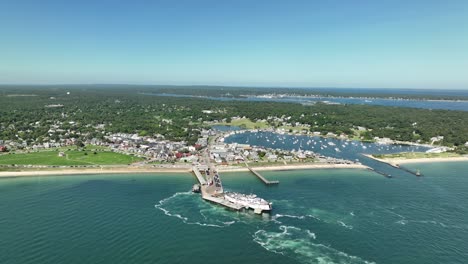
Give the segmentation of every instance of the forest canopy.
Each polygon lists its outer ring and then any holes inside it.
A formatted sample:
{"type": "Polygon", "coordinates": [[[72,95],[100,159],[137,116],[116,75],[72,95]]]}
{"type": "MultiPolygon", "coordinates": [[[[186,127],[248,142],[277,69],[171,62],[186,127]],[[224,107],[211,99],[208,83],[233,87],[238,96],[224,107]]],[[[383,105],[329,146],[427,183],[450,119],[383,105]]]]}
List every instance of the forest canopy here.
{"type": "MultiPolygon", "coordinates": [[[[143,136],[159,134],[170,140],[184,140],[192,143],[197,140],[200,129],[210,121],[225,121],[235,117],[245,117],[251,120],[266,120],[273,128],[276,123],[269,121],[273,117],[289,117],[288,122],[294,124],[299,123],[311,126],[309,131],[352,135],[359,128],[366,128],[359,134],[365,139],[372,139],[376,137],[386,137],[397,140],[417,142],[430,142],[432,137],[443,136],[441,144],[449,146],[462,146],[468,141],[468,112],[461,111],[439,110],[363,105],[330,105],[319,103],[312,105],[305,105],[294,103],[235,101],[212,100],[205,98],[182,98],[144,94],[152,89],[148,86],[107,86],[77,85],[73,86],[0,86],[0,140],[23,140],[31,143],[66,137],[89,138],[102,138],[104,133],[137,133],[143,136]],[[79,133],[65,133],[71,130],[79,133]]],[[[167,87],[167,92],[177,93],[181,91],[176,87],[167,87]]],[[[156,91],[162,87],[155,87],[156,91]]]]}

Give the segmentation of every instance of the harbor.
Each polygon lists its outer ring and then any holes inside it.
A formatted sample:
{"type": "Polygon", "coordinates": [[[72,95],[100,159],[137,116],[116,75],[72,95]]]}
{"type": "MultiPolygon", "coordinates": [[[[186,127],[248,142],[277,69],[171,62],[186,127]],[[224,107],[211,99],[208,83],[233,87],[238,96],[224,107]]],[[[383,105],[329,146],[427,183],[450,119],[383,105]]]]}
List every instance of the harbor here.
{"type": "MultiPolygon", "coordinates": [[[[282,162],[284,166],[292,164],[301,167],[311,163],[318,168],[322,165],[331,166],[338,168],[342,165],[366,169],[387,178],[393,178],[393,175],[399,175],[398,170],[418,176],[422,176],[419,171],[413,171],[404,167],[379,160],[364,152],[375,152],[395,150],[402,151],[405,147],[374,144],[374,145],[355,142],[342,141],[335,139],[317,137],[313,138],[289,135],[280,135],[267,132],[230,132],[217,133],[206,136],[206,149],[196,162],[192,162],[192,171],[197,180],[198,184],[193,186],[192,191],[201,194],[202,199],[229,209],[238,211],[246,209],[251,209],[258,214],[271,211],[271,203],[253,194],[230,193],[224,191],[219,171],[229,171],[229,167],[234,171],[246,170],[267,186],[279,185],[279,180],[269,180],[259,172],[264,170],[266,164],[271,164],[270,167],[282,162]],[[289,150],[274,149],[272,148],[276,141],[273,136],[278,137],[282,144],[290,143],[289,150]],[[242,139],[230,143],[231,139],[241,137],[242,139]],[[257,145],[262,141],[261,148],[257,145]],[[299,149],[294,149],[297,144],[299,149]],[[253,163],[257,166],[249,166],[253,163]],[[330,150],[326,148],[332,146],[330,150]]],[[[418,147],[407,147],[414,149],[418,147]]]]}
{"type": "Polygon", "coordinates": [[[256,214],[260,214],[271,211],[271,203],[270,203],[263,199],[258,197],[254,194],[245,195],[240,193],[224,192],[220,176],[214,167],[200,165],[202,166],[193,166],[192,171],[198,181],[198,185],[194,185],[192,189],[193,192],[200,192],[202,199],[225,207],[229,209],[239,211],[245,209],[253,209],[256,214]]]}

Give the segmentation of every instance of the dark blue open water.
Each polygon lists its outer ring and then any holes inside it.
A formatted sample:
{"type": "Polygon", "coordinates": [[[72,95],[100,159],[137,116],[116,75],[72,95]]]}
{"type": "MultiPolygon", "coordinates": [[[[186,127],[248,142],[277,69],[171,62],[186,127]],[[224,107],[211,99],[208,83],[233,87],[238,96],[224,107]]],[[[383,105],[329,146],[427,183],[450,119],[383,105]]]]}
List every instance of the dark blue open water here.
{"type": "MultiPolygon", "coordinates": [[[[201,98],[222,101],[234,101],[283,102],[307,104],[316,102],[320,102],[340,104],[352,104],[377,105],[399,107],[421,108],[426,109],[438,109],[451,110],[468,111],[468,101],[427,100],[405,99],[394,99],[376,98],[368,99],[356,97],[275,97],[271,98],[250,96],[245,98],[221,97],[198,96],[178,94],[164,93],[153,94],[149,93],[145,93],[146,95],[189,98],[201,98]]],[[[451,93],[444,93],[433,90],[423,90],[423,91],[410,93],[408,92],[402,94],[415,95],[423,95],[428,94],[433,95],[468,96],[468,92],[464,91],[455,91],[451,93]],[[423,93],[425,91],[428,93],[423,93]]],[[[374,89],[384,95],[385,91],[374,89]]],[[[390,90],[397,92],[398,90],[390,90]]],[[[340,91],[345,92],[345,89],[340,91]]]]}

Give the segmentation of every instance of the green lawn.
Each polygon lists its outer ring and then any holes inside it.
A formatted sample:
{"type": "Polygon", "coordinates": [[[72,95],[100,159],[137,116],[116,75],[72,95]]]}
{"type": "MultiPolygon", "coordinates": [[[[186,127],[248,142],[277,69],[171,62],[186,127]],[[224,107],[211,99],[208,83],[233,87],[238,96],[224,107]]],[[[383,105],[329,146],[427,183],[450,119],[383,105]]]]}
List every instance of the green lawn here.
{"type": "Polygon", "coordinates": [[[294,131],[295,130],[299,132],[301,132],[303,130],[309,131],[310,129],[308,127],[304,126],[282,126],[278,127],[281,128],[285,130],[286,132],[290,132],[288,131],[290,130],[294,131]]]}
{"type": "Polygon", "coordinates": [[[63,166],[86,165],[109,165],[128,164],[143,160],[142,158],[132,156],[113,152],[97,152],[97,154],[93,154],[93,152],[88,151],[86,156],[84,151],[73,151],[65,151],[66,157],[59,157],[57,151],[45,151],[28,153],[14,154],[6,154],[0,155],[0,165],[10,165],[14,164],[19,165],[52,165],[63,166]]]}
{"type": "Polygon", "coordinates": [[[109,151],[110,149],[110,147],[105,146],[91,145],[87,145],[83,148],[86,150],[94,150],[92,151],[97,150],[103,151],[105,150],[109,151]]]}
{"type": "Polygon", "coordinates": [[[77,146],[71,145],[69,146],[65,146],[57,148],[43,149],[37,151],[43,152],[54,151],[68,151],[68,150],[72,151],[81,150],[94,151],[110,151],[110,147],[105,146],[91,145],[87,145],[83,147],[79,148],[77,146]]]}

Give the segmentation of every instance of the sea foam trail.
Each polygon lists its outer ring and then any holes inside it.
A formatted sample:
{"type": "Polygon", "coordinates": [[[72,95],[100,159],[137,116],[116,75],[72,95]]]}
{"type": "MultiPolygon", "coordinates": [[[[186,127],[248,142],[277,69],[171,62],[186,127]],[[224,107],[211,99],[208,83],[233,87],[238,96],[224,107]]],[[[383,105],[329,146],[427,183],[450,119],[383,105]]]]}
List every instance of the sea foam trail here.
{"type": "Polygon", "coordinates": [[[347,229],[353,229],[352,225],[345,223],[348,222],[353,222],[353,218],[355,221],[355,216],[354,212],[343,214],[333,212],[317,208],[313,208],[299,207],[291,201],[287,200],[273,200],[273,203],[278,205],[283,208],[285,213],[277,214],[272,216],[271,220],[278,224],[283,224],[281,218],[298,219],[305,219],[309,218],[319,222],[330,224],[338,225],[347,229]],[[298,211],[305,212],[305,215],[297,215],[289,212],[296,212],[298,211]]]}
{"type": "Polygon", "coordinates": [[[456,225],[448,224],[440,222],[433,220],[415,220],[404,219],[400,220],[395,222],[395,223],[400,225],[417,224],[427,224],[432,225],[439,226],[443,228],[447,228],[467,230],[468,229],[468,225],[456,225]]]}
{"type": "Polygon", "coordinates": [[[237,222],[231,218],[221,214],[216,215],[218,212],[216,208],[204,203],[199,199],[192,192],[188,191],[189,192],[178,192],[167,198],[161,200],[154,206],[168,216],[177,218],[186,224],[220,228],[227,227],[237,222]],[[188,210],[193,210],[194,207],[199,209],[189,218],[186,214],[190,215],[192,211],[188,212],[188,210]],[[206,216],[206,214],[211,214],[211,216],[206,216]]]}
{"type": "Polygon", "coordinates": [[[256,231],[253,236],[253,241],[257,243],[267,250],[274,253],[290,257],[302,263],[328,263],[347,264],[370,263],[374,263],[362,259],[356,256],[353,256],[333,248],[316,242],[316,234],[308,230],[304,230],[297,227],[281,225],[279,228],[280,232],[274,232],[263,230],[256,231]]]}
{"type": "Polygon", "coordinates": [[[277,219],[284,218],[301,219],[303,219],[307,216],[300,216],[284,214],[276,214],[270,218],[274,222],[278,224],[282,224],[282,222],[277,219]]]}
{"type": "Polygon", "coordinates": [[[335,221],[333,221],[330,219],[325,220],[315,215],[297,215],[281,214],[277,214],[273,216],[272,216],[271,220],[276,223],[278,224],[282,224],[284,223],[278,219],[283,218],[285,218],[302,220],[307,218],[311,218],[317,220],[315,221],[323,222],[329,224],[337,224],[340,226],[350,230],[354,228],[353,226],[342,221],[344,219],[339,219],[335,221]]]}
{"type": "Polygon", "coordinates": [[[353,226],[349,225],[348,225],[342,221],[337,221],[339,224],[347,229],[353,229],[353,226]]]}

